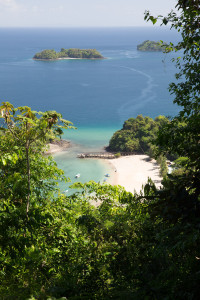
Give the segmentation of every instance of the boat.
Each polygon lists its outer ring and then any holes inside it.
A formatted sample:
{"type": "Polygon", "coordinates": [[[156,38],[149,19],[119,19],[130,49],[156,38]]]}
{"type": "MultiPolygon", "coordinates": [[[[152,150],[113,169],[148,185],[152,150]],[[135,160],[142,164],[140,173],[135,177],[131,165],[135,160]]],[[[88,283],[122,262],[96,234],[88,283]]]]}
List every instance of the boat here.
{"type": "Polygon", "coordinates": [[[78,174],[75,175],[75,178],[79,178],[80,176],[79,172],[78,174]]]}
{"type": "Polygon", "coordinates": [[[105,177],[110,177],[110,175],[109,174],[105,174],[105,177]]]}

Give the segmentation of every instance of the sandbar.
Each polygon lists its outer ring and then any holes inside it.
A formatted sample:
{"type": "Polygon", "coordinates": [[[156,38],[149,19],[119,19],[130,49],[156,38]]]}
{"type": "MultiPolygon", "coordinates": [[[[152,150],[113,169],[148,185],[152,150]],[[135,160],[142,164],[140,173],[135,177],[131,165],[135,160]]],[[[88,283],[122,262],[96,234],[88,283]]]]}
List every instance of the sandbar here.
{"type": "Polygon", "coordinates": [[[158,188],[162,186],[161,182],[162,178],[160,175],[160,170],[159,166],[155,160],[151,159],[146,155],[132,155],[128,156],[123,156],[119,158],[107,160],[105,161],[110,164],[113,170],[112,174],[108,182],[113,185],[120,185],[124,187],[127,191],[132,193],[136,192],[138,193],[142,190],[142,186],[147,182],[149,176],[158,188]]]}

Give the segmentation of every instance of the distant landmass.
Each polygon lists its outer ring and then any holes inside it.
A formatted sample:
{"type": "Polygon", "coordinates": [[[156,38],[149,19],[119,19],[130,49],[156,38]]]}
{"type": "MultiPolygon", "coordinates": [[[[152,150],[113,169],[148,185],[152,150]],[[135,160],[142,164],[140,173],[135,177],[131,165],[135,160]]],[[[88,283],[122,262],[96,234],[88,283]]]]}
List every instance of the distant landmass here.
{"type": "Polygon", "coordinates": [[[151,40],[147,40],[137,46],[137,50],[142,51],[152,51],[150,52],[159,51],[166,52],[166,49],[169,45],[166,43],[161,44],[160,42],[150,41],[151,40]]]}
{"type": "Polygon", "coordinates": [[[67,49],[61,48],[61,50],[60,52],[56,52],[56,51],[52,49],[53,50],[46,49],[34,55],[33,59],[38,60],[49,60],[68,59],[76,58],[79,59],[103,59],[104,57],[95,49],[79,49],[75,48],[67,49]]]}

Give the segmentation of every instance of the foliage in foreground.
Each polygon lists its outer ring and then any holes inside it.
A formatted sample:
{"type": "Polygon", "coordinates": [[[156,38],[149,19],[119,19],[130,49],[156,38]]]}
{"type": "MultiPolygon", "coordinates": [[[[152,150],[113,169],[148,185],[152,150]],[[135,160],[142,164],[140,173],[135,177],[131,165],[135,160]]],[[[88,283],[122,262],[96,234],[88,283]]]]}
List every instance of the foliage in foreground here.
{"type": "Polygon", "coordinates": [[[196,299],[199,292],[199,252],[200,248],[199,229],[200,208],[198,191],[191,177],[187,178],[183,176],[180,183],[175,176],[163,181],[164,187],[158,191],[150,180],[144,188],[144,192],[138,195],[132,195],[120,187],[114,187],[90,182],[86,184],[77,183],[74,188],[81,190],[68,197],[62,195],[56,185],[57,181],[62,179],[63,174],[57,168],[51,158],[47,158],[42,155],[44,142],[54,129],[58,129],[58,115],[54,112],[56,118],[50,118],[51,113],[41,113],[41,117],[37,118],[35,113],[27,108],[14,109],[11,104],[5,103],[1,108],[3,112],[4,125],[0,138],[1,163],[0,222],[0,256],[1,266],[0,279],[1,283],[0,290],[1,299],[59,299],[63,297],[70,299],[159,299],[196,299]],[[27,140],[30,144],[28,148],[29,169],[27,163],[27,140]],[[27,201],[29,195],[29,208],[27,212],[27,201]]]}
{"type": "MultiPolygon", "coordinates": [[[[0,234],[4,242],[1,249],[2,266],[0,294],[4,300],[12,296],[16,299],[26,299],[31,296],[35,299],[45,299],[49,297],[73,299],[146,299],[164,299],[198,299],[199,291],[199,209],[192,203],[188,206],[188,199],[180,196],[185,190],[185,185],[168,185],[168,190],[156,191],[155,186],[150,182],[145,188],[145,196],[129,194],[120,188],[92,183],[78,186],[85,190],[69,198],[60,197],[41,207],[36,206],[30,217],[31,221],[24,224],[26,216],[22,209],[16,208],[2,214],[4,227],[0,234]],[[95,198],[103,202],[96,208],[89,202],[90,198],[95,204],[95,198]],[[93,195],[89,196],[92,191],[93,195]]],[[[189,192],[186,196],[192,198],[189,192]]]]}

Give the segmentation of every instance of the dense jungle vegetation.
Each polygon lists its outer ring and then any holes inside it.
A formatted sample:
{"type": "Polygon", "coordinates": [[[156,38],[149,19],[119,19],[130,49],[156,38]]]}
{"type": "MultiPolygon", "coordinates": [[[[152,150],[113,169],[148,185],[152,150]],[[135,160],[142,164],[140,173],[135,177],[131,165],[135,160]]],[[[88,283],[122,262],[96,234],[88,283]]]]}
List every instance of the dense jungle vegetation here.
{"type": "Polygon", "coordinates": [[[108,149],[112,151],[125,152],[134,152],[145,153],[149,154],[154,152],[154,148],[153,141],[155,140],[159,130],[163,125],[168,123],[170,121],[164,116],[157,116],[154,121],[151,117],[144,117],[140,115],[135,118],[131,118],[124,122],[122,129],[114,133],[110,140],[108,149]]]}
{"type": "Polygon", "coordinates": [[[61,50],[60,52],[56,52],[56,51],[52,49],[52,50],[47,49],[35,54],[33,58],[33,59],[40,60],[54,60],[64,58],[73,58],[92,59],[103,59],[104,57],[95,49],[81,49],[75,48],[67,49],[61,48],[61,50]]]}
{"type": "Polygon", "coordinates": [[[200,92],[199,71],[200,67],[199,44],[200,5],[198,0],[177,0],[178,15],[172,11],[168,16],[155,18],[147,11],[144,18],[155,23],[160,19],[162,24],[169,24],[181,33],[182,39],[178,45],[171,45],[172,50],[183,49],[181,56],[176,62],[178,70],[175,82],[170,85],[170,91],[174,96],[174,100],[181,108],[180,113],[172,120],[162,125],[156,137],[156,145],[160,154],[168,153],[182,157],[182,172],[167,176],[163,181],[163,188],[158,191],[150,180],[139,195],[126,192],[123,188],[92,182],[85,184],[76,183],[76,188],[80,188],[80,192],[68,197],[59,191],[58,180],[66,180],[51,157],[44,157],[42,153],[49,138],[60,136],[63,129],[73,127],[70,122],[62,119],[61,115],[53,111],[43,113],[33,111],[28,107],[15,108],[7,101],[1,104],[0,158],[0,300],[13,299],[77,299],[167,299],[172,300],[199,299],[200,289],[200,140],[200,92]],[[97,208],[91,204],[97,200],[103,200],[97,208]]]}

